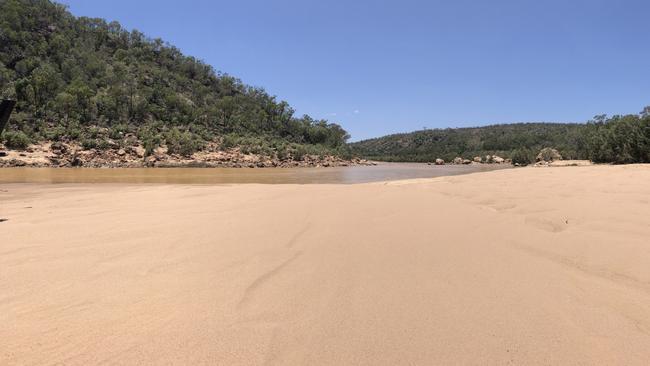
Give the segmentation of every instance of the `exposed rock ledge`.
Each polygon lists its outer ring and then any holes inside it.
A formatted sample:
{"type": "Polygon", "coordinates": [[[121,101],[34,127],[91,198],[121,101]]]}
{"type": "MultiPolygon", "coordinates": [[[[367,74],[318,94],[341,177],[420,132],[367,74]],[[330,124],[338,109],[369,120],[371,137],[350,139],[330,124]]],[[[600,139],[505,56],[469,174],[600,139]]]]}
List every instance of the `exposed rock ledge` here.
{"type": "Polygon", "coordinates": [[[219,150],[217,146],[210,145],[206,150],[195,153],[191,157],[186,157],[174,154],[168,154],[165,148],[158,148],[151,156],[146,156],[143,148],[138,146],[103,150],[93,149],[85,150],[76,143],[44,142],[39,144],[32,145],[23,151],[15,150],[8,150],[0,151],[0,167],[83,167],[106,168],[135,167],[244,167],[254,168],[275,167],[328,167],[358,165],[376,165],[375,163],[362,159],[355,158],[350,160],[346,160],[335,156],[304,155],[301,159],[295,159],[291,157],[280,159],[276,157],[242,153],[238,148],[219,150]]]}

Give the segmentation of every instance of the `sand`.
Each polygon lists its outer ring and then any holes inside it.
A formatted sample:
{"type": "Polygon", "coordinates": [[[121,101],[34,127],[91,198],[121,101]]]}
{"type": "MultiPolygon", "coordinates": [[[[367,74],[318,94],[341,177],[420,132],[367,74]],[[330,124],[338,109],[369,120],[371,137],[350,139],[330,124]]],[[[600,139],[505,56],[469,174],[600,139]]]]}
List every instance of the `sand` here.
{"type": "Polygon", "coordinates": [[[0,226],[0,365],[66,364],[175,365],[398,365],[508,364],[531,365],[644,365],[650,363],[650,165],[514,169],[452,177],[354,185],[242,185],[220,186],[163,185],[2,185],[0,192],[0,226]]]}

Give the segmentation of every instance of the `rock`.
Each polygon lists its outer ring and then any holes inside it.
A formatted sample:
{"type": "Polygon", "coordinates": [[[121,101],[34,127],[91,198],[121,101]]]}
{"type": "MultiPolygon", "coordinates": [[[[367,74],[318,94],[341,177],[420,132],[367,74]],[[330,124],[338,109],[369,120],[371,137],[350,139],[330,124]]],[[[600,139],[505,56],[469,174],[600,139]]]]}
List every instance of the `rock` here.
{"type": "Polygon", "coordinates": [[[495,155],[495,156],[492,157],[492,160],[494,163],[501,164],[505,162],[505,159],[495,155]]]}
{"type": "Polygon", "coordinates": [[[83,166],[83,162],[79,157],[75,155],[70,162],[71,166],[78,167],[79,167],[83,166]]]}
{"type": "Polygon", "coordinates": [[[486,155],[485,158],[485,163],[490,163],[494,162],[492,160],[492,156],[490,155],[486,155]]]}
{"type": "Polygon", "coordinates": [[[117,152],[117,155],[122,156],[123,156],[127,153],[126,152],[125,150],[121,148],[121,150],[120,148],[117,152]]]}
{"type": "Polygon", "coordinates": [[[462,164],[467,165],[472,163],[473,162],[468,159],[463,159],[462,164]]]}
{"type": "Polygon", "coordinates": [[[0,151],[0,157],[4,157],[7,156],[7,152],[5,151],[0,151]]]}
{"type": "Polygon", "coordinates": [[[12,160],[8,160],[5,164],[5,166],[12,167],[21,167],[26,165],[26,162],[21,160],[15,159],[10,159],[12,160]]]}
{"type": "Polygon", "coordinates": [[[482,158],[479,156],[477,156],[473,158],[473,161],[477,163],[481,163],[482,162],[482,158]]]}
{"type": "Polygon", "coordinates": [[[463,163],[463,159],[461,157],[457,157],[453,159],[453,163],[456,164],[461,164],[463,163]]]}
{"type": "Polygon", "coordinates": [[[443,159],[438,158],[435,160],[435,164],[438,165],[444,165],[445,163],[443,159]]]}
{"type": "Polygon", "coordinates": [[[562,160],[562,156],[561,155],[556,149],[550,148],[543,148],[537,156],[536,159],[537,162],[543,161],[547,162],[551,162],[557,160],[562,160]]]}
{"type": "Polygon", "coordinates": [[[59,154],[65,153],[67,150],[67,148],[63,143],[59,142],[55,142],[51,144],[50,149],[52,151],[59,154]]]}

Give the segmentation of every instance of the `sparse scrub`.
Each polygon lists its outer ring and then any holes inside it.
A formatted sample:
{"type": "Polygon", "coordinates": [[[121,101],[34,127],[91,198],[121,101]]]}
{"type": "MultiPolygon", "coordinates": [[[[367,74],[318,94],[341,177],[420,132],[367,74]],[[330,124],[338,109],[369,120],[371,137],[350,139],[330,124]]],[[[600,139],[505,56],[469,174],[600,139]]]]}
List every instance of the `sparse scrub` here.
{"type": "Polygon", "coordinates": [[[20,131],[5,131],[2,136],[4,140],[4,144],[9,148],[14,149],[24,149],[28,147],[31,142],[31,139],[24,132],[20,131]]]}

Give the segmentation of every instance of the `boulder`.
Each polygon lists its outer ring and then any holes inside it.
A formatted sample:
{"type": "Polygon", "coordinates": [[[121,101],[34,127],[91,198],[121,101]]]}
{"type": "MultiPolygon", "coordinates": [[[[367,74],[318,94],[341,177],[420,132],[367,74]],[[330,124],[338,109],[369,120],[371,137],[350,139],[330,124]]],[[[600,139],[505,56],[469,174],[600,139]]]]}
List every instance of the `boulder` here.
{"type": "Polygon", "coordinates": [[[560,153],[555,149],[551,148],[545,148],[540,151],[536,158],[536,161],[541,162],[539,161],[551,162],[557,160],[562,160],[562,157],[560,153]]]}
{"type": "Polygon", "coordinates": [[[442,159],[438,158],[435,160],[435,164],[438,165],[444,165],[445,163],[446,162],[442,159]]]}
{"type": "Polygon", "coordinates": [[[501,164],[505,162],[505,159],[495,155],[495,156],[492,157],[492,160],[494,163],[501,164]]]}
{"type": "Polygon", "coordinates": [[[492,160],[492,156],[490,155],[486,155],[485,158],[485,163],[490,163],[494,162],[492,160]]]}
{"type": "Polygon", "coordinates": [[[473,158],[473,161],[476,163],[480,163],[482,162],[482,158],[479,156],[477,156],[473,158]]]}
{"type": "Polygon", "coordinates": [[[463,159],[461,157],[457,157],[453,159],[453,163],[456,164],[461,164],[463,163],[463,159]]]}
{"type": "Polygon", "coordinates": [[[117,155],[122,156],[123,156],[127,153],[126,152],[125,150],[121,148],[121,150],[120,148],[117,152],[117,155]]]}
{"type": "Polygon", "coordinates": [[[51,144],[50,149],[52,152],[60,154],[65,153],[67,150],[66,146],[63,143],[59,142],[55,142],[51,144]]]}
{"type": "Polygon", "coordinates": [[[468,159],[463,159],[462,164],[467,165],[472,163],[473,162],[468,159]]]}

